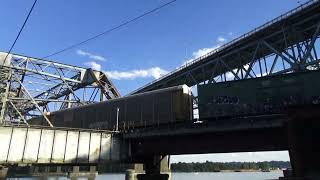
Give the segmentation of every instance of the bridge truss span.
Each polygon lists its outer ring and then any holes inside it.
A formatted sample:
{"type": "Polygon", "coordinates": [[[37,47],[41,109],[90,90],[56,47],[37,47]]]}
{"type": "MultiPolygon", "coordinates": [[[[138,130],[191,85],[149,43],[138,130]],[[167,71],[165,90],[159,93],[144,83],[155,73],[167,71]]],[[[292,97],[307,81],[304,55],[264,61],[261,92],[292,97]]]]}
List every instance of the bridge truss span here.
{"type": "Polygon", "coordinates": [[[192,86],[202,83],[212,82],[212,83],[236,80],[261,77],[266,76],[317,69],[319,68],[320,34],[320,0],[312,0],[290,11],[242,36],[199,58],[189,63],[153,82],[131,93],[133,94],[181,84],[185,84],[192,86]]]}
{"type": "Polygon", "coordinates": [[[102,72],[51,61],[13,54],[8,54],[0,51],[0,94],[1,100],[0,105],[1,109],[0,118],[0,122],[6,124],[27,123],[27,120],[33,117],[41,115],[45,117],[48,125],[53,126],[53,125],[46,116],[46,113],[62,109],[73,107],[104,100],[112,99],[121,96],[110,79],[102,72]]]}

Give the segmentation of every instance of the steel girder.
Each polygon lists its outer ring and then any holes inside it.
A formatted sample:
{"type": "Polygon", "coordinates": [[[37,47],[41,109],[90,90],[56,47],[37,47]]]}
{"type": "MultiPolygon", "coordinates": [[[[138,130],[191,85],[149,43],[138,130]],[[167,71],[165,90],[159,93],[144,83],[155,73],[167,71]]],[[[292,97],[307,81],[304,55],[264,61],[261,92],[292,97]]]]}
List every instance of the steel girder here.
{"type": "Polygon", "coordinates": [[[187,64],[155,81],[148,84],[131,93],[133,94],[181,84],[185,84],[192,86],[202,83],[213,82],[218,82],[236,80],[266,76],[282,73],[288,73],[298,71],[314,70],[319,67],[319,58],[320,44],[319,40],[320,30],[320,0],[312,0],[292,10],[240,37],[205,55],[187,64]]]}
{"type": "Polygon", "coordinates": [[[54,111],[59,109],[72,107],[109,99],[120,97],[120,94],[109,78],[102,72],[64,64],[51,61],[34,58],[13,54],[8,54],[0,51],[0,89],[1,101],[0,122],[5,123],[18,123],[22,122],[27,123],[27,119],[34,116],[43,115],[50,126],[53,126],[49,120],[45,117],[46,112],[54,111]]]}

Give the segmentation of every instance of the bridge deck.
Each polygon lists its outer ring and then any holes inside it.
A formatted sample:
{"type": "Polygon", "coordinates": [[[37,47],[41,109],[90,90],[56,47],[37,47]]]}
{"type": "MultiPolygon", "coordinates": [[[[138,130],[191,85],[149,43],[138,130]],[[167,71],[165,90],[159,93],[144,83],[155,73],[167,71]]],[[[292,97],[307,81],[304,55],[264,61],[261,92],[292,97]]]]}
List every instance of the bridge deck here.
{"type": "Polygon", "coordinates": [[[259,151],[272,151],[287,150],[288,148],[286,125],[288,119],[287,115],[276,114],[272,115],[264,115],[252,117],[247,117],[227,119],[212,119],[206,122],[201,123],[179,124],[163,127],[139,129],[133,130],[123,135],[123,137],[129,141],[132,159],[137,161],[147,155],[167,155],[214,153],[246,152],[259,151]]]}
{"type": "Polygon", "coordinates": [[[282,128],[288,119],[287,116],[280,114],[271,114],[269,115],[265,115],[242,117],[235,117],[227,119],[215,119],[213,118],[207,121],[199,121],[195,123],[191,122],[189,124],[181,123],[159,127],[152,127],[136,129],[131,131],[124,134],[123,137],[127,139],[148,138],[160,137],[181,136],[202,134],[211,133],[228,132],[250,130],[255,130],[273,128],[282,128]]]}

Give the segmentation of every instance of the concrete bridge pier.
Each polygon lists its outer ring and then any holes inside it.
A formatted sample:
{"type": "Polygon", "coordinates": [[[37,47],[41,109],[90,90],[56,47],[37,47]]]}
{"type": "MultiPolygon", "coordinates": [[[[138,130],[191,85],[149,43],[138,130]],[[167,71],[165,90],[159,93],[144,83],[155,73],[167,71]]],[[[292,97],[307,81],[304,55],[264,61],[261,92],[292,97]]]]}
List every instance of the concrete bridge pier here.
{"type": "Polygon", "coordinates": [[[145,173],[143,164],[131,164],[129,168],[129,169],[126,170],[125,180],[137,180],[137,175],[139,174],[143,174],[145,173]]]}
{"type": "Polygon", "coordinates": [[[80,167],[78,166],[73,166],[72,168],[72,172],[69,172],[68,177],[69,178],[72,180],[76,180],[80,178],[87,178],[89,180],[94,180],[96,177],[98,173],[97,174],[96,166],[91,166],[89,167],[89,171],[80,171],[80,167]]]}
{"type": "MultiPolygon", "coordinates": [[[[143,174],[138,174],[137,176],[137,180],[170,180],[171,178],[171,174],[170,169],[169,160],[168,156],[163,156],[165,157],[159,156],[152,156],[154,157],[149,157],[144,160],[144,165],[143,163],[145,173],[143,174]]],[[[132,180],[136,180],[134,179],[129,179],[132,180]]]]}
{"type": "Polygon", "coordinates": [[[300,109],[295,109],[295,111],[291,113],[292,119],[288,123],[288,129],[289,147],[289,151],[292,168],[292,178],[284,178],[289,180],[294,178],[295,179],[306,179],[311,180],[316,179],[320,179],[320,145],[319,141],[320,133],[320,106],[313,106],[300,109]]]}

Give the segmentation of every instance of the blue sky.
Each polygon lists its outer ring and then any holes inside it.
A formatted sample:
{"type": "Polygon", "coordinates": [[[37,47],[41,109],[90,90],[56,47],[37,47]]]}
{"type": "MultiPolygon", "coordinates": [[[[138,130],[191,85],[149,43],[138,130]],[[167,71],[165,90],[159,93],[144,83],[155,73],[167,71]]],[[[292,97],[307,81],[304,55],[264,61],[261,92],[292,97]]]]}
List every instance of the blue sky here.
{"type": "MultiPolygon", "coordinates": [[[[142,19],[86,44],[49,58],[56,61],[79,66],[89,67],[93,66],[107,72],[114,81],[120,92],[124,95],[166,73],[175,69],[185,62],[245,33],[287,11],[299,5],[298,0],[270,0],[266,1],[246,0],[242,1],[234,0],[215,1],[211,0],[179,0],[173,4],[147,16],[142,19]]],[[[93,0],[89,1],[81,0],[59,0],[51,1],[39,0],[30,19],[13,51],[15,53],[41,58],[65,47],[120,24],[129,19],[165,3],[169,0],[112,0],[104,1],[93,0]]],[[[2,24],[0,30],[0,51],[8,51],[31,5],[34,0],[1,0],[0,20],[2,24]]],[[[262,158],[254,153],[218,155],[227,160],[247,159],[252,160],[262,158]]],[[[287,153],[282,152],[271,156],[288,160],[287,153]]],[[[185,157],[179,155],[178,159],[185,157]]],[[[192,159],[193,155],[187,157],[192,159]]],[[[200,156],[196,156],[195,161],[200,156]]],[[[211,156],[201,156],[207,158],[211,156]]],[[[306,2],[301,0],[300,3],[306,2]]]]}

